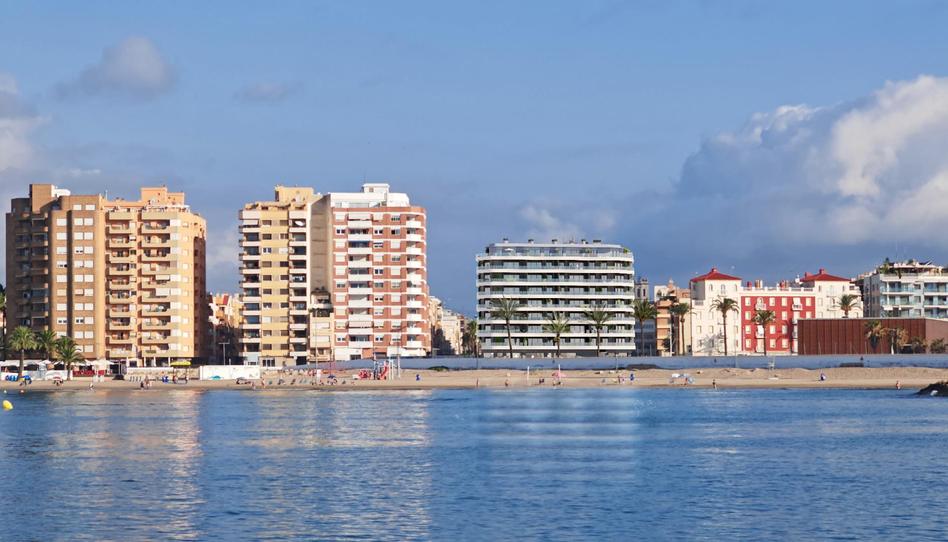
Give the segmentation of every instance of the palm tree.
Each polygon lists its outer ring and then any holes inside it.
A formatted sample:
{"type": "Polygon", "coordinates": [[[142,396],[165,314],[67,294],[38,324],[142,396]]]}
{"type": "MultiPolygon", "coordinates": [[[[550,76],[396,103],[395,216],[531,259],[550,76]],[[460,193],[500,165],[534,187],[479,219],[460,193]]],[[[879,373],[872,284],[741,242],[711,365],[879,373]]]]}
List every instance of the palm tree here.
{"type": "Polygon", "coordinates": [[[19,369],[18,374],[21,379],[23,375],[24,369],[25,351],[36,349],[36,344],[34,335],[31,329],[25,326],[18,326],[12,332],[8,338],[8,345],[12,350],[19,351],[19,369]]]}
{"type": "Polygon", "coordinates": [[[517,300],[505,297],[492,300],[493,308],[493,317],[504,320],[507,332],[509,355],[513,359],[513,353],[511,327],[511,320],[519,318],[518,310],[522,306],[517,300]]]}
{"type": "MultiPolygon", "coordinates": [[[[644,323],[649,320],[657,320],[658,310],[654,303],[645,299],[636,299],[633,303],[632,310],[633,316],[636,321],[642,322],[644,332],[644,323]]],[[[644,336],[643,338],[643,347],[644,345],[644,336]]]]}
{"type": "Polygon", "coordinates": [[[71,368],[74,363],[80,362],[82,358],[79,354],[73,339],[67,336],[63,336],[56,340],[54,348],[58,359],[64,363],[67,374],[67,379],[71,379],[71,368]]]}
{"type": "Polygon", "coordinates": [[[728,356],[727,318],[728,314],[730,312],[737,312],[740,304],[735,300],[731,298],[722,298],[718,297],[711,304],[711,309],[720,312],[722,316],[724,335],[723,333],[724,343],[724,355],[728,356]]]}
{"type": "Polygon", "coordinates": [[[467,321],[465,328],[465,341],[469,350],[475,358],[478,356],[478,322],[475,318],[467,321]]]}
{"type": "Polygon", "coordinates": [[[553,341],[556,348],[556,353],[557,359],[561,357],[560,349],[561,339],[561,335],[570,331],[570,320],[569,316],[561,313],[555,312],[551,313],[549,322],[543,326],[545,332],[554,334],[554,339],[553,341]]]}
{"type": "Polygon", "coordinates": [[[848,318],[849,313],[860,304],[860,297],[854,294],[844,294],[839,297],[838,304],[839,308],[844,314],[843,318],[848,318]]]}
{"type": "Polygon", "coordinates": [[[916,354],[921,354],[925,353],[928,348],[928,344],[926,340],[920,337],[912,337],[909,342],[912,352],[916,354]]]}
{"type": "Polygon", "coordinates": [[[597,357],[601,357],[601,331],[613,317],[613,315],[605,310],[600,306],[596,306],[583,312],[584,317],[590,321],[596,332],[597,357]]]}
{"type": "Polygon", "coordinates": [[[877,353],[879,343],[886,334],[887,330],[883,326],[881,322],[877,320],[872,320],[865,323],[864,330],[865,328],[866,338],[869,342],[874,353],[877,353]]]}
{"type": "Polygon", "coordinates": [[[892,354],[900,353],[901,355],[903,347],[908,343],[908,332],[903,328],[889,328],[888,330],[890,337],[890,343],[892,354]]]}
{"type": "Polygon", "coordinates": [[[690,312],[691,308],[688,303],[674,303],[669,307],[669,311],[673,318],[678,329],[675,343],[675,351],[676,355],[680,355],[684,353],[683,336],[683,321],[685,316],[690,312]]]}
{"type": "Polygon", "coordinates": [[[44,353],[47,359],[49,360],[53,359],[53,356],[56,342],[58,337],[56,333],[48,328],[34,333],[34,338],[36,345],[36,349],[44,353]]]}
{"type": "Polygon", "coordinates": [[[767,326],[775,321],[776,316],[775,311],[758,309],[755,314],[754,320],[755,324],[761,326],[763,329],[763,354],[766,358],[767,352],[767,326]]]}

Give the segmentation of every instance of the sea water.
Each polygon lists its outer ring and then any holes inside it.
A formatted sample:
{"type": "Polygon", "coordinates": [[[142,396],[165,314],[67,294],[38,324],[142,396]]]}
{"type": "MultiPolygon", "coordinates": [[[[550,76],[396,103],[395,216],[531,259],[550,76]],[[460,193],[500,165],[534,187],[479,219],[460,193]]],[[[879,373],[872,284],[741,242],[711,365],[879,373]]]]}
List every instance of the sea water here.
{"type": "Polygon", "coordinates": [[[3,468],[1,540],[244,540],[380,539],[489,540],[662,540],[947,539],[948,399],[916,398],[906,391],[820,390],[548,389],[345,392],[281,391],[58,392],[11,395],[15,409],[0,414],[0,464],[3,468]]]}

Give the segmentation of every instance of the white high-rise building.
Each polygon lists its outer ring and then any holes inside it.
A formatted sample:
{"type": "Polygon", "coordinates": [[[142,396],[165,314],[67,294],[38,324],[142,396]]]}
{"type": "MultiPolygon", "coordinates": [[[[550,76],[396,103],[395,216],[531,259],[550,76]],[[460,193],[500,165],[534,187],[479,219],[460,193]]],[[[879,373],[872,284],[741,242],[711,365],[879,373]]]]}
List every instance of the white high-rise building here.
{"type": "Polygon", "coordinates": [[[890,263],[861,276],[866,315],[870,317],[915,317],[948,318],[948,268],[928,262],[908,261],[890,263]]]}
{"type": "Polygon", "coordinates": [[[518,303],[517,318],[510,323],[514,355],[533,357],[556,355],[555,335],[544,328],[555,312],[569,316],[570,330],[561,336],[560,350],[563,356],[595,356],[597,352],[597,331],[584,313],[591,309],[601,308],[612,316],[600,332],[602,355],[628,356],[635,352],[634,320],[631,313],[635,287],[632,252],[617,244],[605,244],[600,241],[560,242],[554,239],[551,243],[513,243],[506,241],[487,246],[485,253],[477,256],[477,306],[480,348],[485,356],[508,356],[507,324],[494,313],[494,301],[506,298],[518,303]]]}

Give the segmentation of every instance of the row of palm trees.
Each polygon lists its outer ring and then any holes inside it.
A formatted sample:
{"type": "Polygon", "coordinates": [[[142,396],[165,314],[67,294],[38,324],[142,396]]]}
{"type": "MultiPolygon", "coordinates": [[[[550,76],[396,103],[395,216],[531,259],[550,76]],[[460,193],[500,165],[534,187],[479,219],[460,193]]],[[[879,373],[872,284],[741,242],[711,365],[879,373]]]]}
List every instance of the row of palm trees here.
{"type": "Polygon", "coordinates": [[[49,328],[36,332],[25,326],[18,326],[12,330],[6,338],[6,345],[8,349],[19,353],[19,361],[18,374],[22,378],[24,370],[25,355],[27,351],[32,351],[44,353],[46,358],[64,363],[68,375],[71,374],[72,365],[81,362],[83,358],[79,353],[73,339],[67,336],[59,336],[49,328]]]}
{"type": "Polygon", "coordinates": [[[933,353],[945,353],[948,347],[944,339],[935,339],[930,344],[924,339],[920,337],[914,337],[910,338],[907,330],[903,328],[887,328],[879,320],[872,320],[865,323],[865,336],[874,352],[878,354],[878,348],[883,338],[888,338],[890,347],[890,352],[894,354],[902,352],[907,345],[911,353],[923,353],[927,351],[933,353]]]}
{"type": "MultiPolygon", "coordinates": [[[[509,356],[513,358],[513,349],[511,325],[513,321],[518,319],[521,314],[519,310],[523,305],[515,299],[503,297],[492,300],[492,316],[497,319],[503,320],[505,324],[509,356]]],[[[597,305],[586,308],[582,313],[583,317],[596,330],[596,342],[597,356],[601,356],[601,333],[613,318],[613,314],[605,310],[604,306],[597,305]]],[[[558,358],[561,354],[561,339],[563,335],[569,332],[572,321],[568,314],[557,312],[552,312],[543,327],[545,332],[550,333],[554,335],[553,341],[558,358]]],[[[478,323],[475,319],[467,322],[466,336],[470,351],[477,357],[478,352],[477,337],[478,323]]]]}

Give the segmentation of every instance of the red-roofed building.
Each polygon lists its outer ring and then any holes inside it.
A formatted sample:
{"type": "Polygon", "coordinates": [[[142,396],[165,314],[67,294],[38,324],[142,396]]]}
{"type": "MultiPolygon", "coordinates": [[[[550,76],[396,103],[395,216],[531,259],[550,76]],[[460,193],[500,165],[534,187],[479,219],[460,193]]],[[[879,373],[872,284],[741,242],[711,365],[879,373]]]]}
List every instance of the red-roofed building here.
{"type": "MultiPolygon", "coordinates": [[[[738,312],[729,314],[727,320],[727,354],[797,354],[796,324],[801,319],[824,318],[844,318],[843,312],[839,307],[839,298],[844,294],[860,295],[859,289],[851,280],[829,274],[822,268],[815,274],[805,273],[803,277],[792,281],[783,281],[766,287],[761,280],[743,283],[740,278],[722,273],[713,267],[710,272],[696,277],[690,281],[692,302],[691,329],[691,353],[695,355],[724,355],[724,322],[721,314],[712,307],[716,299],[727,297],[739,302],[738,312]],[[772,311],[774,319],[764,327],[756,323],[757,311],[772,311]]],[[[850,310],[850,316],[857,318],[862,316],[862,306],[850,310]]]]}

